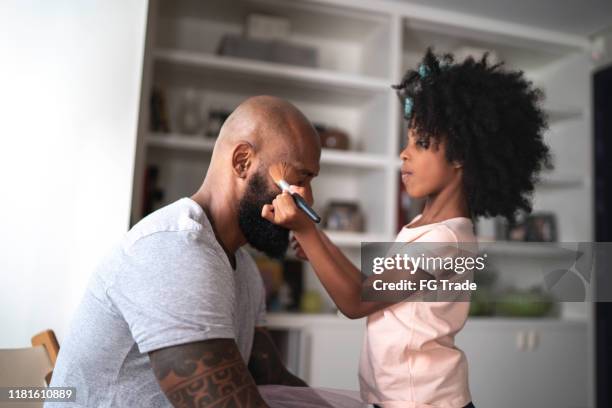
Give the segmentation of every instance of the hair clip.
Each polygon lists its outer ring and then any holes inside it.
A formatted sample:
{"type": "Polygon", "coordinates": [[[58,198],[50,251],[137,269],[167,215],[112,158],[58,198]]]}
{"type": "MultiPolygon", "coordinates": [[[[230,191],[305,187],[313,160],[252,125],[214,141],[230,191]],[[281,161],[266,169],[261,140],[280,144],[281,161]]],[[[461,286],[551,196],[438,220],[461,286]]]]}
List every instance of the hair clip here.
{"type": "Polygon", "coordinates": [[[404,103],[404,115],[405,119],[409,120],[411,115],[414,103],[413,99],[410,97],[406,97],[404,103]]]}
{"type": "Polygon", "coordinates": [[[418,72],[421,78],[425,78],[429,73],[429,68],[424,64],[422,63],[419,65],[418,72]]]}

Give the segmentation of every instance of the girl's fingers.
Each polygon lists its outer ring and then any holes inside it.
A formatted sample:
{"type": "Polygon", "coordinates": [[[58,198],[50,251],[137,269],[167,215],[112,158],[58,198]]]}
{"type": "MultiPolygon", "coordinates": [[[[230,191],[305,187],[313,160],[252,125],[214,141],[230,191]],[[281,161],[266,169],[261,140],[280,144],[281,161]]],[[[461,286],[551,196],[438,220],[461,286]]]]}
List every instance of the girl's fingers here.
{"type": "Polygon", "coordinates": [[[275,209],[279,210],[280,215],[283,219],[292,218],[296,212],[297,208],[294,201],[292,196],[288,193],[284,193],[275,199],[277,202],[275,209]]]}
{"type": "Polygon", "coordinates": [[[302,187],[294,185],[290,185],[290,191],[293,193],[297,193],[305,199],[308,204],[312,206],[313,204],[313,200],[312,193],[311,189],[309,189],[302,187]]]}
{"type": "Polygon", "coordinates": [[[265,204],[262,209],[262,211],[261,216],[267,220],[271,222],[274,222],[275,215],[274,206],[271,204],[265,204]]]}
{"type": "Polygon", "coordinates": [[[281,202],[281,195],[279,195],[273,200],[272,204],[274,208],[275,214],[274,220],[278,223],[283,221],[284,219],[284,210],[283,205],[281,202]]]}
{"type": "Polygon", "coordinates": [[[290,193],[284,192],[276,196],[271,204],[267,204],[262,207],[262,217],[275,224],[284,226],[288,228],[291,228],[299,215],[299,210],[294,200],[293,196],[290,193]]]}
{"type": "Polygon", "coordinates": [[[285,193],[281,193],[273,200],[271,204],[266,204],[262,209],[262,217],[273,223],[277,224],[281,224],[286,221],[286,208],[287,204],[284,199],[284,195],[291,197],[285,193]]]}

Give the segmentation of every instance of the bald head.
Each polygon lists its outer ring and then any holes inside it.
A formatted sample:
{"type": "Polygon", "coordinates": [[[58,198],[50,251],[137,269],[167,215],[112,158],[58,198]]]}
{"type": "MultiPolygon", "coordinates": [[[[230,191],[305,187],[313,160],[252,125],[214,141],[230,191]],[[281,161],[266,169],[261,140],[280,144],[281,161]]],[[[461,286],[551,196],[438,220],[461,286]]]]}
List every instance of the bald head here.
{"type": "Polygon", "coordinates": [[[250,143],[256,152],[273,159],[275,155],[284,154],[301,156],[307,148],[314,147],[320,150],[320,140],[309,120],[294,105],[283,99],[271,96],[255,96],[244,101],[235,109],[225,122],[218,137],[218,147],[223,149],[228,147],[232,148],[237,143],[242,141],[250,143]]]}
{"type": "Polygon", "coordinates": [[[255,171],[267,172],[268,166],[282,161],[290,163],[312,178],[318,173],[321,148],[319,136],[310,122],[299,109],[287,101],[273,96],[256,96],[246,100],[237,107],[224,123],[215,146],[207,175],[216,179],[226,178],[230,164],[236,173],[244,169],[251,173],[255,171]]]}
{"type": "MultiPolygon", "coordinates": [[[[205,179],[201,189],[206,189],[206,185],[215,189],[222,187],[229,200],[242,197],[246,184],[255,173],[267,178],[269,166],[281,162],[292,164],[292,173],[296,175],[295,180],[285,180],[291,184],[308,184],[319,173],[319,163],[321,151],[320,138],[310,122],[299,109],[285,100],[270,96],[256,96],[246,100],[235,109],[225,122],[217,139],[205,179]]],[[[273,183],[269,180],[271,189],[275,187],[273,183]]]]}

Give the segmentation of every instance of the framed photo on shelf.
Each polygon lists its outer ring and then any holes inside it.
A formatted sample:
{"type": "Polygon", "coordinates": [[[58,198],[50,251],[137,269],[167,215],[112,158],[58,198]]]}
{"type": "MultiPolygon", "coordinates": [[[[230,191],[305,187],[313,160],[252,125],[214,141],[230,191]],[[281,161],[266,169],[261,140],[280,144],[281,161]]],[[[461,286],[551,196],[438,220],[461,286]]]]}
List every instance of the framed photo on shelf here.
{"type": "Polygon", "coordinates": [[[537,212],[520,218],[514,223],[510,224],[505,219],[499,218],[496,221],[496,239],[501,240],[527,242],[556,242],[558,238],[556,217],[554,213],[548,212],[537,212]]]}

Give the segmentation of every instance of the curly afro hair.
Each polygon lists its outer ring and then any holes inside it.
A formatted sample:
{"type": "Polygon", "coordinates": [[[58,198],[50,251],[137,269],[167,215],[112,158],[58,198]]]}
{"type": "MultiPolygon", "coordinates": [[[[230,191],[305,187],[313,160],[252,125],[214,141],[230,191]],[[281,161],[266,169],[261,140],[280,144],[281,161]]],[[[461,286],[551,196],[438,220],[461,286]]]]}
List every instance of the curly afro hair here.
{"type": "Polygon", "coordinates": [[[513,222],[520,212],[530,213],[532,209],[531,199],[539,173],[543,168],[552,169],[549,148],[543,143],[543,134],[547,128],[547,117],[539,106],[544,94],[523,76],[523,72],[505,70],[502,63],[493,65],[489,63],[487,53],[479,60],[469,57],[460,63],[455,63],[452,54],[445,54],[439,57],[429,48],[417,70],[407,70],[401,83],[393,86],[404,105],[409,104],[405,113],[408,124],[419,136],[427,140],[432,139],[435,144],[444,141],[446,149],[446,157],[449,162],[457,161],[463,165],[463,184],[472,218],[502,216],[513,222]]]}

